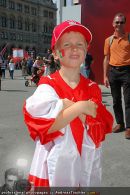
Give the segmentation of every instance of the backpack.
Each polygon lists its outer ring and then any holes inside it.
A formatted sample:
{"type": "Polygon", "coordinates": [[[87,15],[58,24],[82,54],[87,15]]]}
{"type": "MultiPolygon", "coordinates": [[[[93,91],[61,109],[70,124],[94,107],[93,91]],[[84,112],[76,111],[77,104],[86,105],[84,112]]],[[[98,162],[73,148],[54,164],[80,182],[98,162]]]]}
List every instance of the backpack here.
{"type": "MultiPolygon", "coordinates": [[[[111,35],[109,38],[109,46],[111,46],[114,38],[114,35],[111,35]]],[[[130,33],[128,33],[128,40],[130,44],[130,33]]]]}

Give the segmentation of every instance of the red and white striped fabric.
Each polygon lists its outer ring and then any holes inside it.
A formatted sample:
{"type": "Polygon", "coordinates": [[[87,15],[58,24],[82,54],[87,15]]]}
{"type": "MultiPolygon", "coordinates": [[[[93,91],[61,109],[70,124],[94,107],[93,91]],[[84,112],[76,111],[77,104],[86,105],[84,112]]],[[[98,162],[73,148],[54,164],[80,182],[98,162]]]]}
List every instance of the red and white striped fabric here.
{"type": "Polygon", "coordinates": [[[29,180],[34,183],[34,186],[51,186],[61,187],[66,186],[70,187],[85,186],[99,186],[101,181],[101,146],[106,134],[111,132],[113,122],[113,118],[111,114],[107,111],[105,107],[101,102],[101,93],[99,87],[93,82],[81,76],[79,85],[74,89],[67,85],[58,72],[56,72],[50,76],[41,78],[40,82],[38,87],[32,96],[27,99],[24,108],[24,113],[25,121],[28,127],[31,137],[36,141],[36,147],[30,171],[29,180]],[[61,99],[65,99],[63,98],[67,98],[76,102],[77,101],[91,99],[98,104],[98,113],[95,119],[89,116],[86,117],[86,125],[83,124],[79,118],[74,119],[73,121],[64,128],[55,132],[56,133],[47,134],[48,130],[54,122],[57,116],[63,107],[63,103],[61,99]]]}
{"type": "Polygon", "coordinates": [[[3,58],[3,56],[5,53],[7,49],[8,45],[8,42],[0,52],[0,54],[3,58]]]}

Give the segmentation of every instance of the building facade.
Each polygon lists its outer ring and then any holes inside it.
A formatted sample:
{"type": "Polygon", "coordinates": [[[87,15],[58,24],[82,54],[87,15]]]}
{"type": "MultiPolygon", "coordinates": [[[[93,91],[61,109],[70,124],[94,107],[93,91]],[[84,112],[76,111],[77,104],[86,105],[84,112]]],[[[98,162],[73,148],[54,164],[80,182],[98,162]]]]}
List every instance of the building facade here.
{"type": "Polygon", "coordinates": [[[56,4],[54,4],[52,0],[0,0],[0,52],[7,44],[7,51],[4,55],[11,55],[12,53],[12,48],[21,48],[29,52],[30,53],[35,53],[35,55],[41,54],[41,55],[45,53],[48,48],[50,47],[50,43],[53,29],[55,27],[56,23],[56,10],[57,12],[56,4]]]}
{"type": "Polygon", "coordinates": [[[56,3],[58,11],[57,12],[57,24],[59,24],[64,21],[65,18],[73,19],[76,17],[74,16],[78,16],[76,18],[77,21],[80,21],[79,17],[79,13],[77,12],[80,10],[74,9],[74,5],[78,5],[79,4],[79,0],[53,0],[54,3],[56,3]],[[65,8],[70,8],[68,9],[65,8]]]}

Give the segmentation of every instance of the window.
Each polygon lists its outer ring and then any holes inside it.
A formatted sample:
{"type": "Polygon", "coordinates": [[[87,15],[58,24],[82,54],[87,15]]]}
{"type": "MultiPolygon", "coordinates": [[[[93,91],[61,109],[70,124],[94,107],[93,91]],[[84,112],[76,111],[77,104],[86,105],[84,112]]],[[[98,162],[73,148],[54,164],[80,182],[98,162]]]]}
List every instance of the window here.
{"type": "Polygon", "coordinates": [[[29,21],[25,21],[25,31],[29,31],[30,30],[30,26],[29,21]]]}
{"type": "Polygon", "coordinates": [[[32,32],[36,32],[36,23],[32,23],[32,32]]]}
{"type": "Polygon", "coordinates": [[[12,17],[10,19],[10,28],[13,29],[15,28],[15,19],[16,18],[12,17]]]}
{"type": "Polygon", "coordinates": [[[30,42],[30,35],[29,34],[25,34],[24,39],[26,42],[30,42]]]}
{"type": "Polygon", "coordinates": [[[37,15],[37,9],[33,7],[31,9],[31,14],[35,16],[37,15]]]}
{"type": "Polygon", "coordinates": [[[23,41],[23,35],[21,34],[17,34],[17,40],[19,41],[23,41]]]}
{"type": "Polygon", "coordinates": [[[4,39],[4,32],[1,32],[1,39],[4,39]]]}
{"type": "Polygon", "coordinates": [[[7,20],[6,16],[1,16],[1,26],[3,27],[7,27],[7,20]]]}
{"type": "Polygon", "coordinates": [[[9,33],[5,32],[5,39],[8,39],[8,34],[9,33]]]}
{"type": "Polygon", "coordinates": [[[37,43],[38,41],[38,40],[37,36],[33,36],[32,39],[32,43],[37,43]]]}
{"type": "Polygon", "coordinates": [[[9,9],[13,9],[14,11],[15,7],[15,2],[10,0],[9,1],[9,9]]]}
{"type": "Polygon", "coordinates": [[[6,7],[6,0],[0,0],[0,6],[6,7]]]}
{"type": "Polygon", "coordinates": [[[43,26],[43,32],[46,33],[48,32],[48,24],[45,22],[43,26]]]}
{"type": "Polygon", "coordinates": [[[18,28],[20,31],[23,27],[22,18],[20,16],[18,19],[18,28]]]}
{"type": "Polygon", "coordinates": [[[10,35],[10,39],[12,40],[16,40],[16,34],[11,32],[10,35]]]}
{"type": "Polygon", "coordinates": [[[66,7],[67,2],[65,1],[67,0],[64,0],[64,6],[66,7]]]}
{"type": "Polygon", "coordinates": [[[17,40],[20,40],[20,34],[17,34],[17,40]]]}
{"type": "Polygon", "coordinates": [[[18,3],[17,4],[17,11],[22,12],[22,4],[18,3]]]}
{"type": "Polygon", "coordinates": [[[23,34],[20,34],[20,41],[23,41],[23,34]]]}
{"type": "Polygon", "coordinates": [[[49,33],[53,33],[52,32],[54,28],[54,25],[52,24],[50,24],[49,27],[49,33]]]}
{"type": "Polygon", "coordinates": [[[48,11],[46,10],[44,10],[43,15],[44,17],[48,17],[48,11]]]}
{"type": "Polygon", "coordinates": [[[8,33],[6,32],[1,32],[1,39],[8,39],[8,33]]]}
{"type": "Polygon", "coordinates": [[[25,13],[29,13],[30,11],[29,6],[25,5],[24,7],[24,11],[25,13]]]}
{"type": "Polygon", "coordinates": [[[49,18],[53,19],[53,12],[49,12],[49,18]]]}

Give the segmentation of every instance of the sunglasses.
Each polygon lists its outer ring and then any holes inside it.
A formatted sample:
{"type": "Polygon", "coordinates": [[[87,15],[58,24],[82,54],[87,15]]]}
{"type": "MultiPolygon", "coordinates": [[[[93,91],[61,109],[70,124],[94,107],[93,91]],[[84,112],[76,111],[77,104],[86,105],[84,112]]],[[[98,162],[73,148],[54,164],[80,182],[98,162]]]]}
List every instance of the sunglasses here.
{"type": "Polygon", "coordinates": [[[125,24],[125,22],[123,21],[115,21],[116,24],[125,24]]]}

